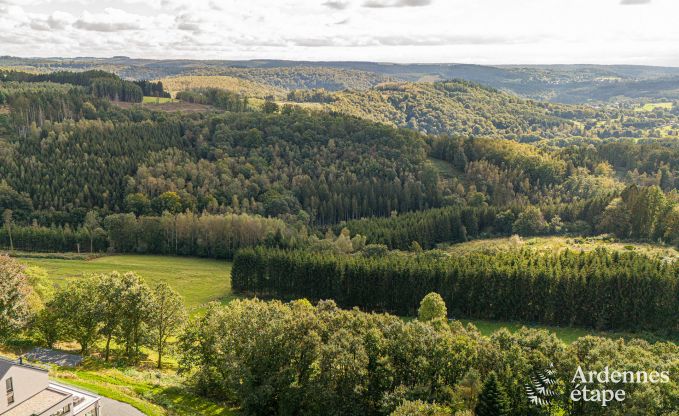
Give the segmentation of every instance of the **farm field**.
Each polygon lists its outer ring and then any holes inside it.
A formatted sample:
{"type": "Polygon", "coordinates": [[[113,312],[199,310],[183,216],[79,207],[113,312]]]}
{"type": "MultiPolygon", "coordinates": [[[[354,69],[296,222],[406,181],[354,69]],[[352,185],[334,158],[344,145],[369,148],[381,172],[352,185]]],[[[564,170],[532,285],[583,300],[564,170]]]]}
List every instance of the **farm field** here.
{"type": "Polygon", "coordinates": [[[163,97],[143,96],[143,103],[146,104],[148,103],[153,104],[161,104],[175,101],[173,98],[163,97]]]}
{"type": "Polygon", "coordinates": [[[133,255],[118,255],[97,258],[92,260],[76,260],[37,258],[19,258],[20,262],[28,266],[35,266],[43,268],[47,271],[48,275],[56,284],[61,285],[70,280],[77,279],[90,274],[117,271],[122,273],[132,271],[137,273],[151,285],[163,281],[169,284],[182,295],[188,307],[193,310],[211,301],[227,301],[232,299],[230,277],[231,263],[219,260],[184,257],[133,255]]]}

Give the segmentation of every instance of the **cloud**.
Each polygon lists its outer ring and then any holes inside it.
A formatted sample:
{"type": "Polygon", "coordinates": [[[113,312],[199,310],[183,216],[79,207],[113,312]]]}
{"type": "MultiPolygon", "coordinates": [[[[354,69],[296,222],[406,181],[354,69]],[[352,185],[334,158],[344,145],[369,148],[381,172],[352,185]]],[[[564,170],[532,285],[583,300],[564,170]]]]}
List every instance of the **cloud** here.
{"type": "Polygon", "coordinates": [[[310,38],[288,38],[287,41],[296,46],[317,48],[322,47],[334,47],[397,46],[407,47],[408,46],[443,46],[466,45],[508,45],[531,42],[534,39],[518,37],[505,37],[497,36],[475,35],[410,36],[404,35],[402,36],[397,35],[393,36],[375,36],[361,37],[341,36],[329,37],[325,36],[310,38]]]}
{"type": "Polygon", "coordinates": [[[177,25],[177,29],[184,31],[190,31],[196,33],[201,32],[205,24],[201,19],[188,13],[183,14],[178,16],[175,19],[177,25]]]}
{"type": "Polygon", "coordinates": [[[73,20],[73,16],[67,13],[56,11],[49,16],[45,19],[40,19],[36,18],[32,19],[29,25],[31,29],[39,31],[45,31],[62,30],[66,28],[73,20]]]}
{"type": "Polygon", "coordinates": [[[111,22],[95,21],[87,21],[78,19],[73,26],[79,29],[90,31],[105,32],[114,32],[130,30],[137,30],[141,29],[141,26],[135,23],[129,22],[130,23],[123,22],[119,22],[115,23],[111,22]]]}
{"type": "Polygon", "coordinates": [[[620,4],[625,5],[633,5],[650,4],[651,2],[651,0],[621,0],[620,4]]]}
{"type": "Polygon", "coordinates": [[[325,2],[324,1],[323,5],[330,8],[337,10],[342,10],[346,9],[349,5],[348,1],[333,0],[329,0],[325,2]]]}
{"type": "Polygon", "coordinates": [[[432,0],[368,0],[363,3],[363,7],[372,8],[388,8],[411,7],[418,7],[427,6],[432,4],[432,0]]]}

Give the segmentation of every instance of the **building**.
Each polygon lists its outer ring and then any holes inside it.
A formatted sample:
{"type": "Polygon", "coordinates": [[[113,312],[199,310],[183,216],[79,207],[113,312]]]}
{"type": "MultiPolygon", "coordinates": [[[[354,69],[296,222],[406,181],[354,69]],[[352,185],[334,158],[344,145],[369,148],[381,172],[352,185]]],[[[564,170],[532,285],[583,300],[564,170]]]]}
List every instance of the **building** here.
{"type": "Polygon", "coordinates": [[[25,364],[21,361],[13,361],[0,358],[0,416],[101,416],[99,397],[83,391],[51,382],[48,377],[48,371],[44,369],[25,364]]]}

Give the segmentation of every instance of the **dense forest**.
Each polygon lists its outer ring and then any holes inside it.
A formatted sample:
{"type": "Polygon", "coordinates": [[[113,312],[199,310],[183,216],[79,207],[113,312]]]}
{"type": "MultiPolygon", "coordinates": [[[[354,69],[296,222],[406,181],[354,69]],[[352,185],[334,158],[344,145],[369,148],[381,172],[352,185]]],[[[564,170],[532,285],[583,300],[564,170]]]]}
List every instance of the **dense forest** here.
{"type": "MultiPolygon", "coordinates": [[[[11,212],[14,227],[58,227],[49,233],[60,235],[66,226],[74,232],[83,227],[86,214],[92,210],[102,221],[109,215],[124,213],[146,216],[176,215],[184,212],[218,214],[228,213],[277,217],[295,227],[332,228],[336,234],[343,228],[393,248],[407,249],[414,241],[424,248],[492,235],[589,234],[609,231],[622,239],[679,242],[676,208],[679,147],[672,138],[631,140],[599,136],[603,128],[593,135],[568,136],[589,130],[581,125],[610,111],[532,103],[488,88],[461,82],[413,85],[388,84],[376,90],[408,100],[426,92],[424,102],[436,103],[436,93],[456,110],[444,118],[455,121],[460,134],[427,136],[333,112],[307,110],[266,102],[262,111],[249,105],[246,96],[214,88],[191,89],[179,93],[182,100],[209,105],[219,111],[202,114],[158,113],[141,108],[121,109],[82,85],[107,77],[96,72],[71,75],[56,73],[49,77],[12,73],[15,78],[28,77],[32,82],[3,81],[0,89],[7,111],[0,115],[5,132],[0,143],[0,199],[11,212]],[[506,139],[526,140],[528,132],[539,137],[539,142],[521,143],[506,139]],[[79,85],[44,83],[45,80],[64,82],[69,80],[79,85]]],[[[675,117],[668,109],[642,113],[663,123],[675,117]]],[[[303,101],[321,92],[313,91],[298,97],[303,101]]],[[[65,239],[64,250],[73,250],[72,239],[65,239]]],[[[414,120],[425,120],[413,107],[414,120]]],[[[619,120],[633,117],[624,111],[619,120]]],[[[163,85],[150,83],[145,88],[156,88],[163,85]]],[[[10,246],[7,237],[0,244],[10,246]]]]}
{"type": "Polygon", "coordinates": [[[571,401],[569,397],[572,376],[578,367],[617,370],[644,368],[672,372],[676,367],[678,348],[674,343],[614,340],[589,336],[566,345],[548,332],[524,328],[516,333],[503,329],[488,337],[481,336],[473,325],[464,326],[458,321],[447,322],[446,304],[437,294],[426,294],[419,305],[417,319],[407,322],[395,316],[340,309],[333,301],[322,301],[314,306],[304,299],[286,303],[256,300],[234,301],[226,307],[214,304],[205,315],[195,320],[182,339],[182,369],[191,376],[197,389],[216,399],[233,398],[247,415],[259,415],[299,413],[319,415],[391,415],[395,416],[500,415],[513,416],[566,414],[576,416],[648,414],[669,415],[678,407],[676,381],[661,384],[639,383],[604,384],[610,388],[623,388],[629,393],[624,403],[610,402],[603,408],[599,402],[571,401]],[[559,382],[548,386],[553,392],[547,406],[537,407],[527,402],[525,383],[530,383],[546,370],[551,368],[559,382]],[[497,407],[504,409],[502,413],[492,412],[497,407]]]}
{"type": "Polygon", "coordinates": [[[427,252],[411,256],[405,255],[375,256],[370,249],[353,256],[258,248],[240,251],[235,259],[232,276],[233,288],[261,296],[279,296],[292,298],[333,299],[343,307],[359,306],[368,310],[387,311],[402,315],[413,316],[421,297],[433,291],[441,294],[453,316],[482,319],[506,319],[568,326],[573,325],[607,329],[648,329],[677,331],[679,321],[679,270],[676,264],[671,265],[632,253],[623,254],[600,251],[585,253],[564,252],[557,255],[537,255],[533,251],[509,252],[489,256],[481,253],[453,258],[443,253],[427,252]]]}
{"type": "MultiPolygon", "coordinates": [[[[171,81],[130,81],[102,71],[32,73],[3,70],[0,76],[0,249],[11,252],[130,253],[204,257],[233,260],[231,283],[237,294],[290,301],[237,300],[227,305],[208,305],[186,325],[182,299],[167,286],[150,287],[135,274],[102,274],[64,287],[42,300],[40,276],[0,255],[0,311],[12,299],[11,321],[0,313],[0,340],[15,330],[44,344],[73,343],[107,363],[112,342],[124,352],[118,358],[136,365],[149,347],[158,353],[158,368],[168,345],[176,340],[178,364],[195,394],[238,406],[244,414],[479,415],[492,406],[505,408],[503,415],[608,415],[600,407],[570,401],[562,384],[545,413],[526,402],[525,383],[550,364],[566,376],[578,366],[608,362],[660,370],[676,367],[676,344],[586,337],[568,345],[542,331],[497,332],[489,338],[451,318],[513,321],[600,330],[644,332],[648,339],[675,339],[679,329],[679,266],[672,258],[634,252],[635,245],[679,246],[679,112],[671,103],[648,107],[642,103],[589,106],[536,102],[463,80],[426,83],[396,82],[373,73],[333,68],[210,68],[195,73],[224,73],[211,84],[206,76],[193,75],[171,81]],[[546,252],[525,247],[457,254],[448,245],[509,235],[596,237],[602,242],[618,241],[632,249],[546,252]],[[169,333],[161,317],[170,305],[178,315],[169,333]],[[176,92],[168,111],[144,97],[167,97],[176,92]],[[181,105],[200,104],[201,112],[181,112],[181,105]]],[[[611,414],[660,414],[676,407],[676,381],[662,387],[629,386],[632,397],[622,405],[613,403],[611,414]]]]}

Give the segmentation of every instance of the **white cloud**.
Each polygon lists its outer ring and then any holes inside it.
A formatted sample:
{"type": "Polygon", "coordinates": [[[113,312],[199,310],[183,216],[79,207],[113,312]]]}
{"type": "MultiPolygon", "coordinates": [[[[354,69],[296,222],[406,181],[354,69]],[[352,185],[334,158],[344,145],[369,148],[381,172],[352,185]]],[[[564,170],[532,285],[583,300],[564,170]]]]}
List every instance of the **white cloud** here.
{"type": "Polygon", "coordinates": [[[380,8],[403,7],[418,7],[427,6],[432,4],[432,0],[368,0],[363,3],[363,7],[374,8],[380,8]]]}
{"type": "Polygon", "coordinates": [[[546,63],[619,63],[679,65],[679,52],[675,52],[679,36],[679,28],[674,21],[679,11],[677,0],[654,0],[649,7],[628,7],[621,4],[650,2],[646,0],[372,0],[122,0],[0,0],[0,26],[4,31],[0,44],[0,55],[126,56],[158,58],[233,59],[267,58],[317,60],[371,60],[405,62],[546,63]]]}
{"type": "Polygon", "coordinates": [[[89,31],[108,32],[116,32],[142,29],[142,19],[137,15],[129,13],[119,9],[107,8],[104,12],[95,14],[84,11],[82,15],[73,25],[76,28],[89,31]]]}

